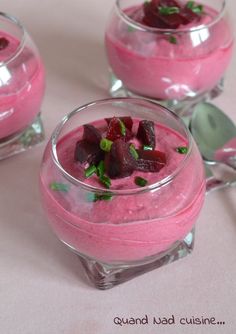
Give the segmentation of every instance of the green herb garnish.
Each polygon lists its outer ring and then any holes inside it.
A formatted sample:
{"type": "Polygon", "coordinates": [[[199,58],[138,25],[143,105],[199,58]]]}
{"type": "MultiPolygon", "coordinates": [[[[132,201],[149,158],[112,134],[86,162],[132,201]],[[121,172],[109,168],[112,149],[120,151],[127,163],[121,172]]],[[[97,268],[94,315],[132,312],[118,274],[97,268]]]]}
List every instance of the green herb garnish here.
{"type": "Polygon", "coordinates": [[[105,165],[104,160],[101,160],[98,165],[97,168],[97,175],[99,178],[103,176],[105,172],[105,165]]]}
{"type": "Polygon", "coordinates": [[[195,1],[188,1],[186,5],[186,6],[188,9],[192,9],[195,5],[195,1]]]}
{"type": "Polygon", "coordinates": [[[125,136],[126,134],[126,128],[123,122],[119,119],[120,124],[120,128],[122,136],[125,136]]]}
{"type": "Polygon", "coordinates": [[[176,149],[176,153],[177,152],[181,154],[187,154],[188,150],[188,147],[177,147],[176,149]]]}
{"type": "Polygon", "coordinates": [[[148,150],[153,150],[153,148],[151,146],[145,145],[143,146],[143,150],[147,151],[148,150]]]}
{"type": "Polygon", "coordinates": [[[197,5],[199,6],[195,6],[192,10],[194,13],[198,14],[202,14],[203,12],[203,5],[197,5]]]}
{"type": "Polygon", "coordinates": [[[110,178],[104,175],[100,176],[102,177],[99,177],[100,182],[107,188],[109,189],[111,185],[111,181],[110,178]]]}
{"type": "Polygon", "coordinates": [[[171,35],[170,35],[168,39],[168,41],[172,44],[177,44],[177,38],[175,36],[171,35]]]}
{"type": "Polygon", "coordinates": [[[98,195],[96,196],[97,200],[111,200],[112,199],[112,195],[110,194],[107,194],[103,195],[98,195]]]}
{"type": "Polygon", "coordinates": [[[60,183],[54,182],[50,184],[50,189],[54,191],[68,192],[69,190],[69,185],[67,184],[60,183]]]}
{"type": "Polygon", "coordinates": [[[112,147],[113,142],[105,138],[104,138],[102,139],[101,139],[100,143],[100,147],[103,151],[108,152],[111,150],[111,145],[112,147]]]}
{"type": "Polygon", "coordinates": [[[192,11],[193,12],[197,14],[202,14],[203,12],[203,5],[199,4],[201,5],[198,5],[194,2],[196,1],[188,1],[186,5],[186,7],[192,11]]]}
{"type": "Polygon", "coordinates": [[[137,176],[136,178],[135,176],[135,184],[141,187],[145,187],[147,184],[149,182],[145,179],[141,177],[137,176]]]}
{"type": "Polygon", "coordinates": [[[93,165],[89,166],[86,170],[85,168],[84,174],[85,172],[85,177],[88,178],[92,176],[92,175],[96,173],[97,169],[95,165],[93,165]]]}
{"type": "Polygon", "coordinates": [[[133,156],[136,161],[139,157],[138,152],[136,150],[134,145],[132,143],[129,148],[130,150],[131,155],[133,156]]]}
{"type": "Polygon", "coordinates": [[[105,200],[107,201],[112,199],[112,195],[111,194],[107,194],[101,195],[94,193],[88,193],[87,196],[87,201],[90,202],[95,202],[101,200],[105,200]]]}
{"type": "Polygon", "coordinates": [[[179,8],[174,6],[172,7],[160,6],[159,8],[158,6],[159,12],[162,15],[170,15],[175,14],[180,12],[180,9],[179,8]]]}

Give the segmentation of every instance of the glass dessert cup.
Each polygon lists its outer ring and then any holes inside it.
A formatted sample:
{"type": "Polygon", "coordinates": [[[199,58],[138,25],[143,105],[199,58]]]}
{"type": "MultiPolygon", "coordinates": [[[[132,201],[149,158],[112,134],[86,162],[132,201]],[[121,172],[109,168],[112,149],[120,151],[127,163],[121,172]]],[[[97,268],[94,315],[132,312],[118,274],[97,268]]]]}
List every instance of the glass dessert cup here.
{"type": "Polygon", "coordinates": [[[40,110],[45,88],[45,79],[44,68],[36,47],[28,34],[20,22],[15,18],[4,13],[0,13],[0,160],[21,152],[41,142],[44,138],[44,131],[40,115],[40,110]]]}
{"type": "Polygon", "coordinates": [[[105,41],[107,56],[110,68],[110,94],[114,97],[135,96],[148,98],[170,108],[180,115],[191,112],[191,107],[197,103],[217,96],[223,91],[223,77],[232,57],[233,38],[231,26],[226,11],[226,0],[207,0],[199,1],[203,6],[205,13],[199,22],[195,22],[172,29],[151,27],[143,24],[141,20],[143,14],[140,14],[140,9],[144,2],[139,0],[117,0],[106,28],[105,41]]]}
{"type": "Polygon", "coordinates": [[[82,106],[65,116],[61,122],[56,128],[45,150],[40,173],[40,185],[43,207],[52,228],[57,236],[67,247],[78,255],[91,282],[99,289],[107,289],[137,276],[183,257],[192,252],[194,241],[194,227],[205,197],[205,183],[204,170],[201,157],[190,133],[180,118],[164,107],[150,101],[132,98],[118,98],[98,101],[82,106]],[[162,168],[162,172],[156,173],[158,180],[143,187],[130,186],[131,176],[119,179],[116,189],[105,189],[74,177],[76,166],[75,161],[71,171],[66,166],[68,162],[74,159],[75,134],[82,125],[113,116],[119,117],[130,116],[134,119],[141,119],[150,120],[157,124],[160,132],[165,129],[165,138],[174,133],[188,146],[188,152],[182,156],[173,171],[171,164],[174,160],[172,153],[176,157],[176,143],[172,143],[168,154],[166,167],[162,168]],[[97,197],[101,200],[92,200],[97,197]],[[123,186],[118,186],[121,181],[123,186]]]}

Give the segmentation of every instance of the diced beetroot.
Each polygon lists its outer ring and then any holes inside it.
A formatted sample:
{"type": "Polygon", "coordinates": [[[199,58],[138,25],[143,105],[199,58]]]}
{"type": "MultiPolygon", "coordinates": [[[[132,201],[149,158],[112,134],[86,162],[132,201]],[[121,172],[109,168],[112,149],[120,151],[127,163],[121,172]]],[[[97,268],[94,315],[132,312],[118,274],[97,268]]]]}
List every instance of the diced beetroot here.
{"type": "Polygon", "coordinates": [[[104,158],[104,152],[100,149],[98,145],[89,143],[87,141],[83,140],[79,141],[78,141],[76,145],[75,154],[74,159],[75,157],[75,161],[79,161],[81,163],[88,162],[86,163],[92,164],[96,164],[101,160],[104,158]]]}
{"type": "Polygon", "coordinates": [[[146,25],[151,27],[162,28],[168,28],[168,26],[163,22],[159,19],[158,7],[160,0],[155,0],[148,3],[146,1],[143,6],[144,15],[143,22],[146,25]]]}
{"type": "Polygon", "coordinates": [[[195,13],[185,5],[178,1],[174,0],[153,0],[148,3],[144,3],[143,8],[144,14],[143,23],[149,26],[154,27],[166,29],[177,29],[181,25],[189,24],[194,21],[199,19],[199,15],[195,13]],[[175,7],[179,8],[179,13],[175,13],[167,15],[160,13],[159,7],[175,7]]]}
{"type": "Polygon", "coordinates": [[[138,156],[139,154],[139,159],[136,161],[137,165],[137,170],[148,172],[157,172],[166,165],[166,157],[165,153],[160,151],[154,150],[137,150],[138,156]]]}
{"type": "Polygon", "coordinates": [[[139,154],[139,158],[136,162],[136,169],[140,171],[149,172],[157,172],[165,166],[166,162],[166,158],[165,153],[164,153],[160,151],[153,151],[137,150],[138,156],[139,154]]]}
{"type": "Polygon", "coordinates": [[[116,140],[121,138],[122,140],[126,141],[130,140],[133,136],[131,131],[125,127],[125,134],[122,133],[122,129],[120,120],[119,119],[119,118],[114,117],[110,120],[107,131],[106,138],[114,142],[116,140]]]}
{"type": "MultiPolygon", "coordinates": [[[[133,122],[132,118],[127,116],[128,117],[119,117],[120,120],[124,123],[125,127],[131,131],[132,131],[133,122]]],[[[112,119],[113,118],[105,118],[106,121],[108,125],[109,125],[112,119]]]]}
{"type": "Polygon", "coordinates": [[[179,2],[175,0],[159,0],[159,2],[158,6],[163,7],[176,7],[181,8],[181,6],[179,2]]]}
{"type": "Polygon", "coordinates": [[[84,130],[83,135],[83,140],[84,140],[88,143],[95,144],[99,145],[102,138],[101,134],[98,129],[93,126],[94,125],[88,124],[84,124],[86,125],[83,125],[84,130]]]}
{"type": "Polygon", "coordinates": [[[183,23],[182,20],[182,19],[179,13],[175,13],[177,14],[165,15],[159,15],[159,19],[170,29],[176,29],[183,23]]]}
{"type": "Polygon", "coordinates": [[[163,152],[156,150],[144,150],[138,149],[137,152],[139,156],[140,159],[156,161],[166,164],[166,154],[163,152]]]}
{"type": "Polygon", "coordinates": [[[117,139],[113,144],[110,152],[106,154],[105,161],[105,168],[107,175],[111,178],[122,178],[131,175],[132,173],[136,167],[136,160],[135,160],[130,152],[129,144],[125,142],[121,139],[117,139]]]}
{"type": "Polygon", "coordinates": [[[138,159],[136,163],[136,170],[142,171],[145,172],[159,172],[165,165],[166,164],[156,161],[146,160],[142,159],[138,159]]]}
{"type": "Polygon", "coordinates": [[[195,13],[190,9],[186,7],[184,7],[181,12],[180,14],[183,24],[188,24],[194,21],[196,21],[200,19],[200,15],[199,15],[195,13]]]}
{"type": "Polygon", "coordinates": [[[147,120],[143,120],[139,122],[138,132],[137,133],[137,138],[145,145],[150,146],[153,148],[155,148],[155,137],[154,122],[152,121],[147,120]]]}

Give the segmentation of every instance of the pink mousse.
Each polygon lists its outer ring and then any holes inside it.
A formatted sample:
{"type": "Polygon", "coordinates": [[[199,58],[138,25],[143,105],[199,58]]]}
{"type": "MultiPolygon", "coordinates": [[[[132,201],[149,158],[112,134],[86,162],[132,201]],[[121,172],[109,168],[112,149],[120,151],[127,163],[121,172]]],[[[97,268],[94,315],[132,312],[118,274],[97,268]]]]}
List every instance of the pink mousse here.
{"type": "MultiPolygon", "coordinates": [[[[163,100],[175,99],[180,100],[187,97],[191,97],[211,90],[221,79],[231,59],[233,42],[230,27],[224,18],[220,19],[210,27],[206,26],[215,19],[218,14],[216,11],[208,7],[204,6],[204,14],[198,23],[198,27],[206,28],[189,33],[187,30],[196,28],[192,23],[181,27],[175,30],[169,35],[165,35],[157,31],[142,31],[129,25],[118,16],[113,16],[112,20],[107,28],[105,40],[108,59],[112,70],[118,79],[122,80],[124,86],[131,91],[140,95],[163,100]],[[175,37],[176,45],[170,42],[171,37],[175,37]],[[184,32],[180,33],[180,29],[184,29],[184,32]]],[[[134,7],[124,10],[125,15],[129,16],[134,22],[140,23],[142,18],[142,9],[137,7],[134,7]]]]}
{"type": "MultiPolygon", "coordinates": [[[[127,189],[140,190],[134,183],[134,177],[138,175],[146,178],[149,185],[163,180],[171,174],[176,173],[178,168],[182,167],[171,182],[160,188],[142,193],[129,195],[114,195],[110,201],[101,200],[96,202],[88,201],[89,190],[69,183],[56,167],[52,160],[49,144],[46,150],[41,171],[40,180],[43,204],[53,229],[61,240],[72,247],[80,253],[107,263],[116,262],[140,260],[167,250],[177,242],[183,239],[192,229],[198,216],[203,203],[205,188],[204,175],[201,158],[195,145],[193,145],[191,154],[187,157],[176,152],[176,147],[183,146],[187,144],[183,137],[169,128],[162,125],[156,125],[156,149],[166,152],[167,161],[166,166],[158,173],[148,173],[134,172],[131,176],[122,179],[112,180],[111,190],[123,190],[127,189]],[[50,185],[55,182],[68,185],[68,192],[55,191],[50,189],[50,185]]],[[[95,176],[89,179],[85,179],[81,170],[79,163],[74,162],[74,153],[75,145],[82,133],[80,128],[61,139],[57,146],[59,160],[66,172],[83,182],[101,188],[95,176]]],[[[94,123],[97,127],[103,128],[105,123],[102,121],[94,123]]]]}
{"type": "Polygon", "coordinates": [[[8,46],[0,51],[0,140],[15,134],[26,128],[34,119],[39,112],[44,92],[44,68],[38,56],[31,50],[27,47],[25,47],[18,53],[20,43],[21,42],[12,36],[1,31],[0,33],[0,37],[5,37],[9,42],[8,46]]]}

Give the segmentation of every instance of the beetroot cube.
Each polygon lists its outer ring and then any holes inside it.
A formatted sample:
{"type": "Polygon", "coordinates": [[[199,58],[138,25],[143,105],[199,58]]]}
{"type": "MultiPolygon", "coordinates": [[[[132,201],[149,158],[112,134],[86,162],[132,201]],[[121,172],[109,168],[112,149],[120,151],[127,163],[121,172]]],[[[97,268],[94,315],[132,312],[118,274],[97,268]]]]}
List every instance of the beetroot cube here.
{"type": "Polygon", "coordinates": [[[113,117],[109,122],[106,138],[114,142],[116,140],[121,138],[122,140],[127,141],[131,139],[133,135],[132,136],[132,132],[128,129],[126,127],[124,123],[124,130],[122,127],[121,122],[119,118],[113,117]]]}
{"type": "Polygon", "coordinates": [[[80,163],[84,163],[86,162],[90,164],[96,164],[101,160],[104,158],[104,152],[100,149],[98,145],[94,144],[92,144],[84,140],[82,140],[77,142],[75,152],[75,156],[74,154],[75,161],[79,161],[80,163]]]}
{"type": "Polygon", "coordinates": [[[148,172],[158,172],[165,166],[166,162],[166,157],[165,153],[155,150],[157,151],[153,151],[147,150],[149,151],[141,150],[137,150],[137,152],[139,156],[138,160],[136,162],[136,169],[141,171],[148,172]]]}
{"type": "Polygon", "coordinates": [[[144,150],[139,149],[137,152],[139,156],[140,159],[155,161],[157,161],[166,164],[166,157],[165,153],[157,150],[144,150]]]}
{"type": "Polygon", "coordinates": [[[99,145],[102,138],[100,131],[92,125],[90,124],[87,124],[83,125],[84,130],[83,135],[83,140],[84,140],[89,143],[94,144],[95,144],[99,145]]]}
{"type": "Polygon", "coordinates": [[[113,144],[111,150],[107,155],[106,153],[105,162],[105,168],[106,172],[110,178],[122,178],[131,175],[134,170],[136,167],[136,161],[130,152],[130,145],[122,140],[123,139],[117,139],[113,144]]]}
{"type": "MultiPolygon", "coordinates": [[[[131,117],[127,116],[123,117],[119,117],[120,120],[124,123],[125,127],[131,131],[132,131],[133,121],[131,117]]],[[[108,125],[109,125],[111,121],[114,118],[107,118],[105,119],[108,125]]]]}
{"type": "Polygon", "coordinates": [[[143,144],[144,145],[150,146],[153,148],[155,148],[155,135],[154,122],[152,121],[147,120],[143,120],[139,122],[138,132],[137,133],[137,137],[143,144]]]}

